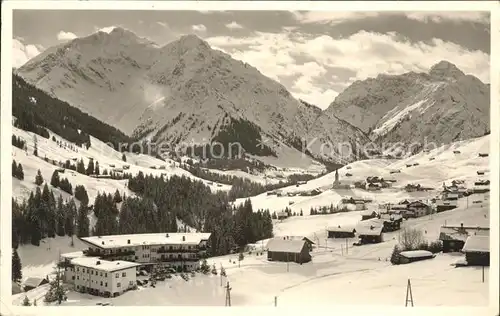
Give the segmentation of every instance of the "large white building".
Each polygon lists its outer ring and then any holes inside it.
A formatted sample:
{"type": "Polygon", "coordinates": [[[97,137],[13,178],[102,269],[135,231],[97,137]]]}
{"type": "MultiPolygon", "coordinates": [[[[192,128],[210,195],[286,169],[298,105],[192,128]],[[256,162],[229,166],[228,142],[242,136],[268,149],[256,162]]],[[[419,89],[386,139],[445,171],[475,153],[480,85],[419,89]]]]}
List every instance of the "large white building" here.
{"type": "Polygon", "coordinates": [[[136,276],[137,268],[140,264],[132,262],[123,261],[119,260],[115,261],[108,261],[90,257],[78,257],[76,258],[67,258],[67,263],[65,267],[65,272],[64,277],[66,282],[73,285],[75,290],[84,293],[109,297],[117,296],[130,289],[136,286],[136,276]]]}
{"type": "Polygon", "coordinates": [[[98,257],[105,260],[121,260],[139,263],[142,265],[149,265],[153,264],[166,267],[170,267],[182,270],[190,271],[198,268],[200,260],[207,249],[207,243],[211,233],[153,233],[151,234],[113,235],[107,236],[96,236],[79,238],[90,247],[84,251],[84,256],[94,257],[98,257]]]}
{"type": "Polygon", "coordinates": [[[148,234],[114,235],[85,237],[79,239],[89,247],[82,252],[63,254],[65,271],[65,281],[75,285],[76,290],[96,295],[111,296],[119,295],[136,284],[136,273],[139,267],[146,267],[157,266],[174,268],[179,271],[193,271],[200,267],[200,261],[207,250],[210,233],[152,233],[148,234]]]}

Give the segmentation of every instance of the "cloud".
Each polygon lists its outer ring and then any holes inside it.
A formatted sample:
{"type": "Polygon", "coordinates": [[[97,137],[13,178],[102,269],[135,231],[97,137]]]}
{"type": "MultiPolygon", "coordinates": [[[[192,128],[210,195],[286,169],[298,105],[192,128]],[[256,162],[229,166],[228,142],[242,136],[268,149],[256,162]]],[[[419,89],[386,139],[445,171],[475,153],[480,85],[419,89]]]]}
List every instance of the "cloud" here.
{"type": "Polygon", "coordinates": [[[243,26],[234,21],[233,21],[230,23],[225,25],[227,28],[232,29],[242,29],[243,27],[243,26]]]}
{"type": "Polygon", "coordinates": [[[425,72],[433,65],[441,60],[449,60],[467,74],[475,75],[484,82],[489,82],[489,55],[481,51],[470,51],[459,45],[434,38],[431,42],[412,42],[404,40],[395,32],[385,34],[362,31],[345,38],[335,38],[325,35],[315,36],[298,32],[280,33],[270,33],[256,32],[253,37],[240,38],[225,36],[210,37],[206,39],[209,44],[230,54],[236,59],[246,62],[260,70],[263,74],[284,84],[292,94],[320,107],[325,108],[333,101],[333,97],[345,87],[357,80],[362,80],[382,74],[402,74],[410,71],[425,72]],[[308,62],[299,61],[295,56],[303,56],[308,62]],[[286,83],[291,77],[297,78],[294,82],[286,83]]]}
{"type": "Polygon", "coordinates": [[[456,11],[454,12],[413,12],[405,14],[407,18],[425,23],[430,22],[439,23],[447,21],[458,22],[475,22],[483,24],[489,24],[490,20],[489,13],[481,12],[456,11]]]}
{"type": "Polygon", "coordinates": [[[199,25],[193,25],[192,27],[193,31],[201,32],[205,32],[207,30],[206,26],[202,24],[197,24],[199,25]]]}
{"type": "Polygon", "coordinates": [[[78,37],[73,33],[71,32],[60,31],[57,35],[57,39],[60,41],[67,41],[72,40],[78,37]]]}
{"type": "Polygon", "coordinates": [[[381,14],[378,12],[339,12],[317,11],[310,11],[306,12],[292,11],[292,15],[295,20],[300,23],[313,23],[336,24],[341,23],[352,20],[357,20],[366,18],[379,16],[381,14]]]}
{"type": "Polygon", "coordinates": [[[20,38],[13,39],[12,64],[13,68],[18,68],[25,64],[26,62],[41,53],[41,50],[36,46],[41,47],[38,45],[31,45],[33,44],[25,45],[20,38]]]}

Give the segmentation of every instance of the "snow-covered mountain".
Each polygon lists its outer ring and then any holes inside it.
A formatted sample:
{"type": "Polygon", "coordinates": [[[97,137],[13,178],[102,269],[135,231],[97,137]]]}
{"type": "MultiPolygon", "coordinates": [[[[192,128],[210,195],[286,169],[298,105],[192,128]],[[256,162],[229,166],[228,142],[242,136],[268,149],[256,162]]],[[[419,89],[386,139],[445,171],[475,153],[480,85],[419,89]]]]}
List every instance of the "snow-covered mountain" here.
{"type": "Polygon", "coordinates": [[[411,72],[400,75],[382,75],[362,81],[357,81],[340,94],[333,102],[326,111],[344,120],[370,134],[370,138],[386,142],[402,142],[406,144],[418,141],[434,142],[440,144],[482,136],[490,131],[490,87],[471,75],[466,75],[454,65],[446,61],[441,61],[433,66],[428,73],[419,73],[411,72]]]}
{"type": "Polygon", "coordinates": [[[18,70],[18,74],[29,82],[63,100],[137,138],[145,138],[176,145],[181,142],[191,142],[202,144],[215,140],[222,143],[239,142],[244,148],[247,154],[261,156],[278,156],[281,151],[275,148],[281,146],[294,150],[296,155],[308,150],[308,154],[321,160],[337,161],[339,143],[347,143],[353,147],[369,140],[363,132],[329,113],[324,113],[295,99],[281,84],[266,77],[253,67],[209,46],[206,42],[194,35],[186,35],[162,48],[119,27],[108,33],[100,32],[84,38],[79,38],[48,50],[27,63],[18,70]]]}

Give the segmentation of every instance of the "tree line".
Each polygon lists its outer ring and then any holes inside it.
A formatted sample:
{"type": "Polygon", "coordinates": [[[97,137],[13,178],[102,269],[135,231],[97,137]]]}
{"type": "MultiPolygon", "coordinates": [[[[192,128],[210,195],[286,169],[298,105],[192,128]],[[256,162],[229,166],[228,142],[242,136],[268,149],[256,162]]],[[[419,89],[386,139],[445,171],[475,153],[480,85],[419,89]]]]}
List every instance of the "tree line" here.
{"type": "MultiPolygon", "coordinates": [[[[209,188],[201,182],[184,176],[173,176],[166,179],[162,176],[156,177],[139,172],[137,176],[129,178],[128,185],[129,189],[144,199],[150,199],[154,204],[158,214],[164,217],[177,218],[196,230],[212,233],[211,255],[218,255],[226,254],[235,249],[258,240],[272,237],[272,219],[268,210],[260,210],[254,212],[250,200],[245,201],[242,205],[236,206],[231,205],[227,194],[223,192],[212,193],[209,188]]],[[[156,222],[161,223],[161,218],[156,222]]]]}

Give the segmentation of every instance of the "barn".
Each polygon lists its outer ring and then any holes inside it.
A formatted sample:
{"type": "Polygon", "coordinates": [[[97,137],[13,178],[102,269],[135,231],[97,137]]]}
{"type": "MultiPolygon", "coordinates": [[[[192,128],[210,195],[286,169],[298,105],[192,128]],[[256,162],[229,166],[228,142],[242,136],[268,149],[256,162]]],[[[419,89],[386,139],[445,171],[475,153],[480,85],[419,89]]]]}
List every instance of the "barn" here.
{"type": "Polygon", "coordinates": [[[490,254],[489,239],[489,235],[473,235],[468,237],[466,241],[462,250],[465,253],[467,264],[471,266],[490,266],[490,254]]]}
{"type": "Polygon", "coordinates": [[[284,237],[278,237],[270,240],[267,245],[268,261],[295,262],[301,264],[311,261],[311,257],[309,248],[307,243],[305,240],[291,239],[284,237]]]}
{"type": "Polygon", "coordinates": [[[368,220],[359,222],[355,229],[358,236],[361,244],[376,243],[380,243],[383,239],[383,235],[382,231],[384,226],[382,221],[375,219],[368,220]]]}
{"type": "Polygon", "coordinates": [[[399,262],[400,264],[404,264],[423,260],[430,259],[434,258],[435,256],[432,252],[424,250],[415,250],[413,251],[404,251],[400,253],[399,254],[399,262]]]}
{"type": "Polygon", "coordinates": [[[391,232],[396,231],[400,229],[403,218],[401,215],[393,214],[381,214],[380,219],[383,223],[383,232],[391,232]]]}
{"type": "Polygon", "coordinates": [[[327,228],[328,236],[328,238],[354,238],[356,230],[352,227],[342,227],[340,225],[336,226],[327,228]]]}
{"type": "Polygon", "coordinates": [[[23,290],[26,292],[45,284],[47,284],[49,283],[48,279],[44,278],[30,277],[24,282],[23,286],[23,290]]]}

